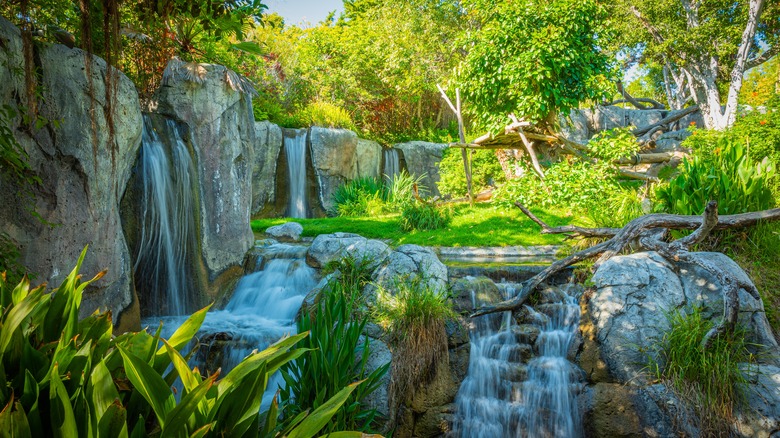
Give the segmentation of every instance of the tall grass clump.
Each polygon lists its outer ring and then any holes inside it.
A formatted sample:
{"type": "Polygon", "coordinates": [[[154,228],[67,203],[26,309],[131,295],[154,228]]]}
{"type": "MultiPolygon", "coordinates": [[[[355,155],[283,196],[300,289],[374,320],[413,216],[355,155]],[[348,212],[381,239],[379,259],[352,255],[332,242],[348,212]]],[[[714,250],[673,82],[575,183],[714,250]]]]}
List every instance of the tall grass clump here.
{"type": "Polygon", "coordinates": [[[379,179],[371,177],[363,177],[348,182],[338,187],[333,196],[333,207],[329,213],[333,216],[344,216],[348,217],[369,216],[380,214],[384,208],[385,201],[387,197],[387,190],[384,185],[379,179]]]}
{"type": "Polygon", "coordinates": [[[432,202],[416,201],[405,206],[401,213],[401,228],[405,231],[410,231],[415,230],[424,231],[435,230],[447,227],[451,221],[452,217],[452,211],[445,207],[440,207],[432,202]]]}
{"type": "Polygon", "coordinates": [[[748,350],[744,329],[738,329],[732,334],[718,337],[706,350],[701,346],[706,333],[713,327],[713,322],[703,317],[701,308],[696,307],[687,313],[681,310],[670,312],[667,316],[670,327],[658,346],[658,359],[650,359],[650,368],[656,377],[669,383],[682,398],[692,405],[699,418],[699,428],[704,436],[729,436],[729,430],[734,418],[733,412],[735,405],[742,401],[747,382],[744,372],[740,369],[740,365],[751,361],[754,357],[748,350]]]}
{"type": "Polygon", "coordinates": [[[396,279],[391,288],[380,288],[375,313],[376,320],[389,334],[394,351],[391,371],[390,406],[395,406],[413,396],[416,388],[430,382],[435,375],[437,367],[440,363],[449,364],[445,326],[446,320],[456,317],[446,293],[435,289],[420,277],[396,279]]]}
{"type": "Polygon", "coordinates": [[[407,206],[413,203],[416,197],[423,195],[427,192],[427,187],[421,184],[425,175],[414,177],[409,174],[406,170],[402,170],[399,174],[394,176],[387,189],[388,191],[386,200],[390,211],[400,212],[407,206]]]}
{"type": "Polygon", "coordinates": [[[283,424],[294,424],[298,416],[310,410],[318,409],[345,386],[356,381],[361,381],[324,428],[327,433],[348,430],[369,432],[376,426],[377,414],[376,409],[365,409],[361,404],[362,400],[379,387],[382,378],[389,368],[389,364],[370,372],[366,366],[372,349],[368,337],[362,334],[368,319],[363,311],[364,301],[361,292],[370,279],[368,261],[348,257],[328,266],[333,272],[332,279],[322,291],[318,301],[313,307],[302,312],[297,325],[299,332],[310,332],[297,346],[311,349],[310,353],[293,360],[281,369],[286,385],[281,391],[284,419],[283,424]]]}

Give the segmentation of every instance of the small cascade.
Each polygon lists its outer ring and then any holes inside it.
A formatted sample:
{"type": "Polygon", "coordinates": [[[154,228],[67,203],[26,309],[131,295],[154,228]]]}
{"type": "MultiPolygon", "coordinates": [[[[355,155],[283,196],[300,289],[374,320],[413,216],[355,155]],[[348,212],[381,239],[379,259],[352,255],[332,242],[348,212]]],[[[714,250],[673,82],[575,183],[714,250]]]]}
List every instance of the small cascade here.
{"type": "Polygon", "coordinates": [[[401,170],[398,150],[394,148],[387,148],[383,150],[383,160],[384,164],[383,173],[385,179],[388,183],[392,183],[401,170]]]}
{"type": "Polygon", "coordinates": [[[148,296],[151,302],[145,306],[160,315],[182,315],[192,310],[188,306],[189,284],[186,265],[191,256],[192,238],[196,231],[195,227],[192,179],[195,175],[194,166],[188,149],[180,135],[174,121],[168,119],[161,134],[152,127],[151,119],[145,115],[141,151],[139,162],[139,172],[143,187],[141,202],[141,221],[138,249],[134,270],[137,288],[148,296]],[[166,154],[166,145],[169,150],[166,154]]]}
{"type": "Polygon", "coordinates": [[[284,146],[287,159],[289,182],[289,202],[287,216],[295,218],[307,218],[307,207],[306,196],[307,192],[306,181],[306,142],[307,130],[297,130],[294,137],[284,137],[284,146]]]}
{"type": "MultiPolygon", "coordinates": [[[[581,436],[581,422],[575,398],[579,389],[579,369],[565,358],[579,323],[579,308],[574,298],[566,296],[564,303],[546,304],[541,312],[526,308],[529,324],[517,325],[509,312],[482,316],[473,320],[469,369],[456,398],[457,413],[452,435],[458,437],[556,437],[565,438],[581,436]]],[[[505,299],[513,298],[520,285],[500,283],[505,299]]],[[[475,307],[489,303],[474,302],[475,307]]]]}

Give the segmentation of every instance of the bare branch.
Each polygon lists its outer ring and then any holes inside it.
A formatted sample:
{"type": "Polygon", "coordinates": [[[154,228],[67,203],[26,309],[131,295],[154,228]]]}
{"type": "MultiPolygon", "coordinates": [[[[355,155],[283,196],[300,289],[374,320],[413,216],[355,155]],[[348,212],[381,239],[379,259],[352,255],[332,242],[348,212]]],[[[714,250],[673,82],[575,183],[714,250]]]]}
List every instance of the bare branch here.
{"type": "Polygon", "coordinates": [[[642,128],[638,128],[633,131],[632,130],[632,134],[638,137],[640,137],[656,127],[668,124],[678,120],[684,117],[689,114],[699,111],[699,106],[692,106],[682,110],[674,112],[660,121],[654,124],[642,128]]]}
{"type": "Polygon", "coordinates": [[[777,44],[770,47],[761,54],[757,56],[746,61],[744,70],[746,71],[750,69],[758,66],[768,61],[780,53],[780,44],[777,44]]]}

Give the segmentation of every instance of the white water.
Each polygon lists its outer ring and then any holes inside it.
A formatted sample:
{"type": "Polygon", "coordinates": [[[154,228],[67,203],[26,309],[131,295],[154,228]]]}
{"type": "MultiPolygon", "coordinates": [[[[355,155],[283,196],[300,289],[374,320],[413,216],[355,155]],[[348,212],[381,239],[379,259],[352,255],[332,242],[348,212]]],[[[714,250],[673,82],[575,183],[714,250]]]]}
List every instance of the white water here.
{"type": "Polygon", "coordinates": [[[388,183],[392,183],[397,175],[400,173],[400,166],[399,155],[397,150],[393,148],[387,148],[383,150],[384,165],[383,174],[385,179],[388,183]]]}
{"type": "Polygon", "coordinates": [[[189,258],[191,235],[195,232],[191,178],[196,173],[188,150],[180,136],[173,121],[167,121],[164,144],[159,135],[152,127],[150,119],[145,116],[139,170],[143,188],[141,203],[141,230],[138,253],[134,268],[139,289],[146,291],[150,299],[147,307],[157,314],[168,315],[182,315],[191,310],[188,305],[188,286],[186,264],[189,258]],[[170,147],[170,159],[165,150],[165,143],[170,147]]]}
{"type": "MultiPolygon", "coordinates": [[[[523,365],[523,350],[530,347],[520,344],[512,328],[514,323],[509,312],[498,315],[488,315],[474,319],[471,334],[471,351],[469,369],[456,398],[457,413],[452,435],[460,437],[538,437],[575,438],[582,435],[580,418],[576,402],[578,387],[576,366],[565,359],[579,322],[579,309],[573,297],[567,297],[564,303],[547,306],[551,314],[545,315],[527,308],[540,332],[536,341],[538,355],[523,365]]],[[[514,296],[515,288],[504,286],[506,298],[514,296]]]]}
{"type": "Polygon", "coordinates": [[[295,137],[284,137],[284,147],[287,160],[289,183],[289,194],[288,217],[299,218],[307,218],[306,191],[306,142],[307,130],[296,130],[295,137]]]}

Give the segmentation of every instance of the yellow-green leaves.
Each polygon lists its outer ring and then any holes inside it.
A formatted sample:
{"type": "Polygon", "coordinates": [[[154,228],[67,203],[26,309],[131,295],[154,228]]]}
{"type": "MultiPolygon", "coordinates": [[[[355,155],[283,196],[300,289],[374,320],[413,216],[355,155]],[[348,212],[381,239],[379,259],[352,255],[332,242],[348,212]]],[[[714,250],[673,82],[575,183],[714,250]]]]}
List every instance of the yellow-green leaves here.
{"type": "Polygon", "coordinates": [[[133,385],[134,389],[139,392],[152,408],[161,427],[165,427],[166,416],[175,407],[175,400],[173,394],[168,386],[159,374],[148,364],[133,354],[128,352],[120,346],[117,347],[122,357],[125,371],[127,377],[133,385]]]}

